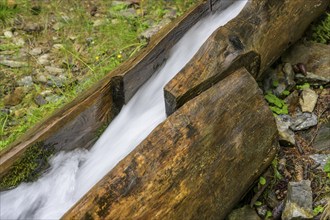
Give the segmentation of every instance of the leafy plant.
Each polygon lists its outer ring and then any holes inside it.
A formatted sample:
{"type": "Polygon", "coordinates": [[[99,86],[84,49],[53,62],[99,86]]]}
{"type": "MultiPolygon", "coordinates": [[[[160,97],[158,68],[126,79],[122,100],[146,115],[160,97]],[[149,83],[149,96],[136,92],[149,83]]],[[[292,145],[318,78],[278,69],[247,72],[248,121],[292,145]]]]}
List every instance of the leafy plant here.
{"type": "Polygon", "coordinates": [[[320,205],[316,206],[313,210],[313,215],[316,216],[319,214],[320,214],[324,211],[324,207],[320,205]]]}
{"type": "Polygon", "coordinates": [[[259,184],[261,185],[265,185],[266,184],[266,180],[262,175],[259,179],[259,184]]]}
{"type": "Polygon", "coordinates": [[[309,83],[305,83],[302,85],[297,85],[296,88],[300,90],[306,89],[310,88],[310,84],[309,83]]]}
{"type": "Polygon", "coordinates": [[[278,115],[281,114],[288,114],[288,107],[286,103],[284,101],[273,94],[271,93],[267,93],[265,96],[265,98],[270,105],[270,108],[273,112],[274,113],[278,115]]]}
{"type": "Polygon", "coordinates": [[[328,178],[330,178],[330,159],[328,159],[324,167],[324,170],[327,174],[328,178]]]}
{"type": "Polygon", "coordinates": [[[330,13],[326,13],[326,15],[323,20],[320,21],[319,24],[312,27],[313,34],[312,35],[312,39],[313,41],[325,44],[329,44],[330,42],[330,13]]]}

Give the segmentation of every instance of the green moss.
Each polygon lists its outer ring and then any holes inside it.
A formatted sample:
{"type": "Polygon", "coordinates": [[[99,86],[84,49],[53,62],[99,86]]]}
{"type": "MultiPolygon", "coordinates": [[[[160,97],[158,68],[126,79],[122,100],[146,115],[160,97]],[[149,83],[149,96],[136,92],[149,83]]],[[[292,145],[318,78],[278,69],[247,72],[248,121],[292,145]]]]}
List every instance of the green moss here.
{"type": "Polygon", "coordinates": [[[330,43],[330,13],[326,13],[326,15],[316,24],[312,27],[312,40],[319,43],[328,44],[330,43]]]}
{"type": "Polygon", "coordinates": [[[49,165],[48,164],[48,159],[54,152],[54,147],[47,145],[42,144],[44,143],[39,142],[27,149],[22,158],[15,162],[9,171],[1,178],[0,183],[0,190],[12,188],[23,182],[27,182],[36,180],[42,171],[46,169],[49,165]]]}

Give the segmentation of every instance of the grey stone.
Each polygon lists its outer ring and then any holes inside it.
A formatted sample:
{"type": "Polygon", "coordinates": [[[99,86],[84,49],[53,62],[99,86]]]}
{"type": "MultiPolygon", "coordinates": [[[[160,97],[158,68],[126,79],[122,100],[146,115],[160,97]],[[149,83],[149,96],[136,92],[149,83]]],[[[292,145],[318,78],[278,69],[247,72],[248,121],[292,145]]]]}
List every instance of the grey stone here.
{"type": "Polygon", "coordinates": [[[58,23],[55,23],[52,27],[53,30],[57,31],[61,29],[62,27],[63,29],[64,24],[60,22],[56,22],[58,23]]]}
{"type": "Polygon", "coordinates": [[[41,24],[35,23],[26,23],[25,27],[22,29],[26,32],[32,34],[30,33],[37,32],[41,32],[44,28],[41,24]]]}
{"type": "Polygon", "coordinates": [[[167,25],[167,24],[171,22],[171,20],[169,19],[163,19],[158,25],[148,28],[148,29],[141,33],[140,38],[143,38],[148,40],[154,35],[162,28],[167,25]]]}
{"type": "Polygon", "coordinates": [[[291,64],[302,63],[306,65],[307,72],[311,72],[330,81],[330,58],[329,53],[330,49],[330,45],[328,45],[312,42],[300,42],[295,45],[282,56],[282,60],[285,62],[293,63],[291,64]]]}
{"type": "Polygon", "coordinates": [[[50,55],[48,54],[44,54],[42,55],[37,59],[37,63],[44,66],[49,64],[50,63],[49,58],[50,55]]]}
{"type": "Polygon", "coordinates": [[[33,56],[37,56],[41,54],[42,53],[42,49],[39,47],[35,47],[37,48],[33,48],[30,52],[29,50],[29,54],[33,56]]]}
{"type": "Polygon", "coordinates": [[[292,119],[292,124],[290,125],[290,129],[292,129],[294,131],[298,131],[307,129],[318,124],[318,120],[317,116],[313,113],[303,112],[305,113],[299,113],[295,115],[292,119]]]}
{"type": "Polygon", "coordinates": [[[64,48],[65,47],[61,44],[55,44],[54,43],[53,48],[57,50],[64,48]]]}
{"type": "Polygon", "coordinates": [[[67,80],[67,79],[64,75],[60,75],[58,76],[50,76],[48,82],[47,80],[47,84],[48,86],[57,87],[63,87],[67,80]]]}
{"type": "Polygon", "coordinates": [[[13,33],[10,31],[8,30],[4,32],[4,36],[7,38],[12,38],[13,37],[13,33]]]}
{"type": "Polygon", "coordinates": [[[268,210],[266,205],[262,205],[262,206],[257,207],[257,211],[258,215],[262,217],[263,218],[265,218],[268,210]]]}
{"type": "Polygon", "coordinates": [[[48,79],[47,75],[46,75],[42,73],[38,73],[36,76],[36,81],[43,83],[46,83],[47,81],[47,77],[48,79]]]}
{"type": "Polygon", "coordinates": [[[45,100],[50,103],[54,103],[60,100],[61,97],[57,95],[52,95],[45,97],[45,100]]]}
{"type": "Polygon", "coordinates": [[[42,95],[38,94],[40,95],[37,95],[34,99],[35,103],[40,106],[47,104],[47,102],[42,95]]]}
{"type": "Polygon", "coordinates": [[[311,184],[310,180],[303,180],[299,182],[289,182],[288,187],[288,192],[287,196],[284,210],[282,214],[282,219],[284,220],[299,219],[309,219],[313,218],[312,202],[312,195],[311,184]]]}
{"type": "Polygon", "coordinates": [[[282,146],[286,146],[288,147],[293,146],[296,144],[293,131],[289,129],[289,127],[291,124],[291,117],[288,115],[279,115],[275,117],[276,121],[277,128],[279,133],[279,141],[282,146]]]}
{"type": "Polygon", "coordinates": [[[318,96],[315,91],[309,88],[302,90],[302,92],[299,101],[301,108],[302,112],[313,112],[314,109],[317,102],[318,96]]]}
{"type": "Polygon", "coordinates": [[[24,46],[25,44],[25,42],[23,38],[14,38],[13,43],[14,41],[14,44],[20,47],[24,46]]]}
{"type": "Polygon", "coordinates": [[[321,123],[319,128],[318,133],[313,143],[313,147],[316,149],[321,151],[326,150],[330,150],[330,121],[328,120],[327,122],[321,123]]]}
{"type": "Polygon", "coordinates": [[[236,209],[231,212],[227,217],[226,219],[229,220],[243,220],[241,219],[248,220],[259,220],[261,219],[258,215],[255,210],[250,207],[251,206],[246,205],[241,208],[236,209]]]}
{"type": "Polygon", "coordinates": [[[27,67],[28,65],[28,63],[20,61],[8,60],[0,60],[0,64],[1,64],[8,67],[15,68],[27,67]]]}
{"type": "Polygon", "coordinates": [[[66,71],[65,70],[65,69],[60,68],[51,66],[46,66],[45,68],[47,71],[48,72],[51,74],[56,75],[56,74],[60,74],[66,71]]]}
{"type": "Polygon", "coordinates": [[[33,81],[32,76],[27,76],[23,77],[19,80],[17,82],[19,86],[28,86],[28,87],[33,85],[33,81]]]}
{"type": "Polygon", "coordinates": [[[308,83],[312,85],[326,85],[330,83],[330,79],[326,78],[322,76],[320,76],[310,72],[308,72],[307,71],[306,76],[301,74],[297,74],[295,75],[295,79],[298,84],[301,84],[308,83]]]}
{"type": "Polygon", "coordinates": [[[315,162],[320,164],[321,166],[319,167],[323,169],[326,164],[329,159],[330,161],[330,154],[315,154],[311,155],[308,157],[312,158],[315,162]]]}
{"type": "Polygon", "coordinates": [[[285,77],[285,81],[287,88],[285,89],[290,90],[296,85],[296,84],[295,80],[294,82],[295,76],[295,74],[292,67],[291,63],[285,63],[282,69],[283,73],[284,71],[285,77]]]}

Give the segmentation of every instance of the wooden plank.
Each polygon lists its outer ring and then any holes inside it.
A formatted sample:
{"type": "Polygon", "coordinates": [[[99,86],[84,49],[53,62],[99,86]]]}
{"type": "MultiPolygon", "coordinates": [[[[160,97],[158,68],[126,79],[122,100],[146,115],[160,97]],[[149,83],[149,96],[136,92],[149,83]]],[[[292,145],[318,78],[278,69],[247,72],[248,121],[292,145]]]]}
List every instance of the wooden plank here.
{"type": "Polygon", "coordinates": [[[240,69],[198,96],[188,102],[170,116],[162,123],[133,151],[112,170],[97,184],[74,206],[61,219],[223,219],[226,215],[240,199],[254,181],[272,161],[275,155],[277,147],[277,130],[273,116],[267,105],[257,84],[251,75],[244,69],[240,69]]]}
{"type": "Polygon", "coordinates": [[[262,74],[267,67],[271,64],[293,43],[300,38],[310,23],[322,13],[329,4],[329,0],[317,0],[313,1],[297,0],[249,0],[241,12],[237,17],[215,31],[194,57],[165,87],[166,109],[168,115],[172,113],[186,102],[228,75],[232,70],[241,66],[246,67],[257,80],[263,78],[262,74]],[[249,58],[245,57],[249,53],[253,53],[257,55],[249,58]],[[235,63],[238,60],[244,61],[239,64],[235,63]]]}

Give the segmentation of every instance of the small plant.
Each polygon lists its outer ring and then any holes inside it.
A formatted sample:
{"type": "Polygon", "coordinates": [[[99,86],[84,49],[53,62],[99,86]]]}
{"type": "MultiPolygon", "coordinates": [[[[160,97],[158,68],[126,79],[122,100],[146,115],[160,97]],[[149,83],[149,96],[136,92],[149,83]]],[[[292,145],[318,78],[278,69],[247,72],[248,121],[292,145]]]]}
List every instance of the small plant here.
{"type": "Polygon", "coordinates": [[[265,96],[265,98],[270,105],[270,110],[271,108],[272,112],[278,115],[283,114],[288,114],[288,107],[286,103],[284,101],[273,94],[271,93],[267,93],[265,96]]]}
{"type": "Polygon", "coordinates": [[[330,178],[330,159],[328,159],[324,167],[324,172],[328,173],[327,174],[327,177],[330,178]]]}
{"type": "Polygon", "coordinates": [[[18,11],[17,7],[9,7],[6,3],[1,1],[0,4],[0,19],[1,23],[6,24],[9,20],[13,18],[18,11]]]}
{"type": "Polygon", "coordinates": [[[313,34],[312,35],[312,40],[319,43],[328,44],[330,43],[330,13],[326,13],[326,15],[324,19],[317,25],[312,27],[313,34]]]}
{"type": "Polygon", "coordinates": [[[302,90],[310,88],[310,84],[309,83],[305,83],[302,85],[297,85],[296,88],[300,90],[302,90]]]}
{"type": "Polygon", "coordinates": [[[316,216],[320,214],[324,211],[324,207],[320,205],[316,206],[313,210],[313,215],[316,216]]]}

